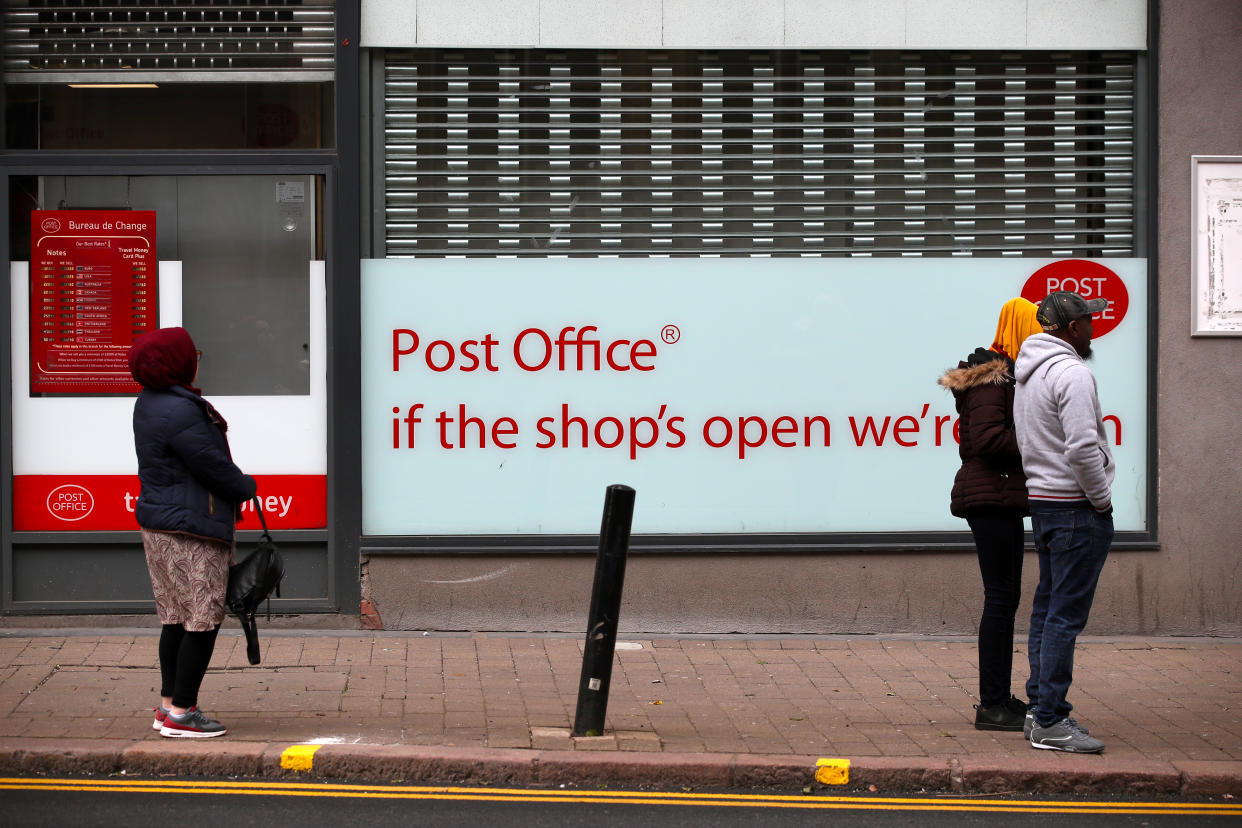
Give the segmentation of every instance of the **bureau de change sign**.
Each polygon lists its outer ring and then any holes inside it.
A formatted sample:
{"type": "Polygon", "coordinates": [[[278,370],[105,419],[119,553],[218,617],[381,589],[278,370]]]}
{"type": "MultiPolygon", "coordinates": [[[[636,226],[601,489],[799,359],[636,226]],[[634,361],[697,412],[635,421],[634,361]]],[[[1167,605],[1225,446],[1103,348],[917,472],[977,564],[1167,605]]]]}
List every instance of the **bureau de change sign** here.
{"type": "Polygon", "coordinates": [[[30,276],[31,352],[30,393],[35,394],[99,394],[136,393],[140,387],[130,379],[126,355],[134,338],[158,327],[156,236],[156,213],[152,211],[108,210],[46,210],[32,213],[32,243],[30,276]]]}

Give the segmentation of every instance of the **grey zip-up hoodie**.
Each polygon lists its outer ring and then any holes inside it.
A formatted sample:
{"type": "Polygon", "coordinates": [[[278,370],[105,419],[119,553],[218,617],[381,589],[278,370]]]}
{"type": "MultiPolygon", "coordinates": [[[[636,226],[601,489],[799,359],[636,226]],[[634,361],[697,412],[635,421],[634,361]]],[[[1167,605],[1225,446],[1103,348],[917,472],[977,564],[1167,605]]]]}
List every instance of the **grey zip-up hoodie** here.
{"type": "Polygon", "coordinates": [[[1014,408],[1015,428],[1030,500],[1057,501],[1088,500],[1098,510],[1110,507],[1115,466],[1104,430],[1095,377],[1070,344],[1045,332],[1030,337],[1023,343],[1015,366],[1016,386],[1014,408]]]}

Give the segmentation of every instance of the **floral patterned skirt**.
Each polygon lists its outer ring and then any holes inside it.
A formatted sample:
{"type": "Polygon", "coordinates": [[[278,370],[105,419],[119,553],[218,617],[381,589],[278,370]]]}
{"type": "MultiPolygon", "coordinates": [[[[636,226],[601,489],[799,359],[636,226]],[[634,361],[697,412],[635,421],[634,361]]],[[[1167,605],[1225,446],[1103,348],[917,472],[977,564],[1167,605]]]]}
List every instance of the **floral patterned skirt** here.
{"type": "Polygon", "coordinates": [[[189,632],[207,631],[222,623],[225,615],[225,594],[233,549],[228,543],[143,528],[142,537],[158,616],[162,624],[180,624],[189,632]]]}

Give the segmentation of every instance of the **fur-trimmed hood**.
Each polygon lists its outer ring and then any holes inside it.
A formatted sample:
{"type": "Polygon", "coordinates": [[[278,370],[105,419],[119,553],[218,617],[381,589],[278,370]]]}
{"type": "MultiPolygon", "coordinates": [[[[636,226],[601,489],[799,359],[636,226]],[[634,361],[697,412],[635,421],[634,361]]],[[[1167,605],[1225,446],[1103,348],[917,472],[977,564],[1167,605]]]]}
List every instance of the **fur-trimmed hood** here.
{"type": "Polygon", "coordinates": [[[957,517],[967,517],[977,508],[999,508],[1021,514],[1026,512],[1028,497],[1013,422],[1013,402],[1015,391],[1012,362],[1003,354],[979,347],[955,368],[946,371],[938,383],[952,392],[959,419],[954,425],[954,437],[958,442],[958,451],[962,464],[955,477],[950,500],[950,511],[957,517]]]}
{"type": "Polygon", "coordinates": [[[938,380],[939,384],[947,389],[956,393],[963,393],[972,388],[988,384],[1002,385],[1013,382],[1013,365],[1005,356],[997,354],[995,359],[979,364],[963,362],[956,368],[948,371],[938,380]]]}

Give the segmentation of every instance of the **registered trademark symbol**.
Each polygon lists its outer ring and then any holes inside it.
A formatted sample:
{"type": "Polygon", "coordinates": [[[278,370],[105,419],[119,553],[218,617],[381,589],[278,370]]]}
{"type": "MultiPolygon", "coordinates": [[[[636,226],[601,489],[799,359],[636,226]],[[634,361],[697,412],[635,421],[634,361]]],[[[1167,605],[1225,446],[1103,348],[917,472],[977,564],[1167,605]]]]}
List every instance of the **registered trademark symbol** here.
{"type": "Polygon", "coordinates": [[[661,337],[665,343],[671,344],[675,343],[679,340],[681,335],[678,327],[672,324],[668,324],[661,329],[661,337]]]}

